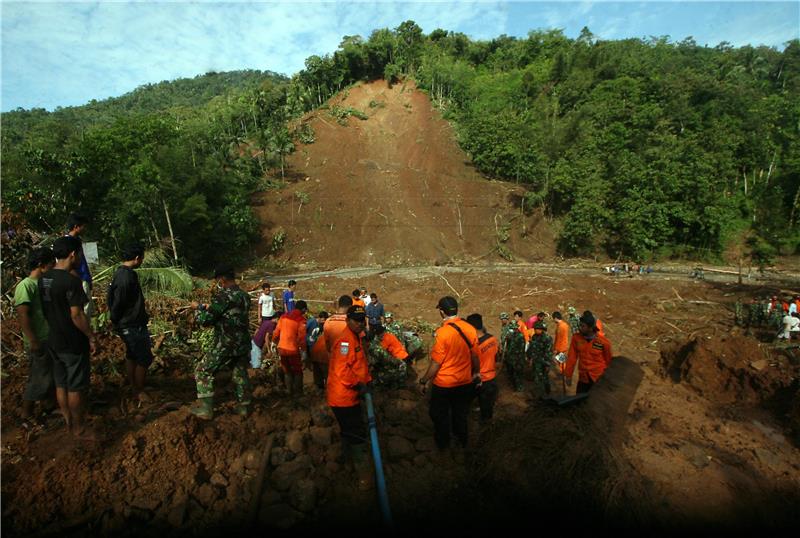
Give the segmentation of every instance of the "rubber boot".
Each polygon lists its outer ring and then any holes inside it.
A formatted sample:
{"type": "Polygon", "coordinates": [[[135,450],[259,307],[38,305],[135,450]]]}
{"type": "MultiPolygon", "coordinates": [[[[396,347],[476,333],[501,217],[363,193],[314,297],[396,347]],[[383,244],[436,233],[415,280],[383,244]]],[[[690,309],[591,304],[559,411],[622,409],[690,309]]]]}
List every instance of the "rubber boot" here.
{"type": "Polygon", "coordinates": [[[190,407],[189,412],[201,419],[210,420],[214,418],[213,403],[213,397],[207,397],[205,398],[198,398],[194,404],[190,407]]]}
{"type": "Polygon", "coordinates": [[[359,443],[361,444],[350,445],[350,453],[357,479],[357,486],[359,490],[364,491],[369,490],[374,488],[374,475],[368,451],[370,446],[366,443],[359,443]]]}
{"type": "Polygon", "coordinates": [[[294,390],[294,394],[299,397],[303,395],[303,378],[302,374],[293,376],[294,390]]]}

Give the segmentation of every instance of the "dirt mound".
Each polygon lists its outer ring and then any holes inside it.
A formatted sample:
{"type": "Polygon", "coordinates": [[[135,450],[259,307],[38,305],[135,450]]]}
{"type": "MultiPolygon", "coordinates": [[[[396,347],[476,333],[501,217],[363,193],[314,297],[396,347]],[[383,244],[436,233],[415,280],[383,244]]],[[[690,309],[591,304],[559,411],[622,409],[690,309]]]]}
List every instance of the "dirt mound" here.
{"type": "Polygon", "coordinates": [[[784,363],[767,348],[760,345],[755,339],[737,335],[718,338],[697,337],[686,342],[665,344],[661,350],[662,375],[671,377],[675,382],[685,382],[706,398],[718,404],[731,404],[740,403],[757,404],[766,402],[779,391],[787,387],[792,379],[779,365],[784,363]]]}
{"type": "Polygon", "coordinates": [[[474,169],[456,141],[451,127],[432,106],[427,96],[410,82],[389,87],[383,80],[354,86],[330,101],[327,109],[318,109],[303,120],[315,131],[315,143],[305,145],[298,143],[297,151],[288,158],[291,185],[281,191],[261,193],[254,202],[263,227],[262,254],[266,252],[280,229],[287,233],[280,259],[296,264],[316,264],[321,266],[394,265],[413,263],[446,263],[481,258],[489,260],[513,257],[520,260],[541,260],[553,255],[553,232],[537,212],[527,216],[519,210],[522,189],[507,183],[486,180],[474,169]]]}

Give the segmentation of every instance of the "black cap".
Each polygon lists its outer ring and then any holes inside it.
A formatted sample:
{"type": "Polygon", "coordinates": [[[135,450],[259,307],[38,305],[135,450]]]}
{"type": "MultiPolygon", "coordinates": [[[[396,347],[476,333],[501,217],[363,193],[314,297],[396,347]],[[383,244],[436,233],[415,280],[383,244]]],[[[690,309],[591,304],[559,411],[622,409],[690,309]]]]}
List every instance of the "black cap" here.
{"type": "Polygon", "coordinates": [[[475,313],[467,316],[466,321],[471,325],[477,330],[481,331],[484,329],[482,321],[482,315],[475,313]]]}
{"type": "Polygon", "coordinates": [[[450,296],[445,296],[440,299],[437,304],[436,308],[442,310],[448,315],[455,315],[458,311],[458,304],[456,299],[450,296]]]}
{"type": "Polygon", "coordinates": [[[214,278],[217,278],[221,276],[226,278],[233,279],[235,278],[234,271],[231,265],[223,264],[219,265],[215,268],[214,274],[214,278]]]}
{"type": "Polygon", "coordinates": [[[358,305],[354,305],[349,307],[347,311],[346,317],[353,320],[362,322],[366,320],[366,315],[364,307],[358,305]]]}
{"type": "Polygon", "coordinates": [[[586,324],[588,326],[595,329],[596,320],[592,312],[587,310],[583,314],[579,319],[580,323],[586,324]]]}

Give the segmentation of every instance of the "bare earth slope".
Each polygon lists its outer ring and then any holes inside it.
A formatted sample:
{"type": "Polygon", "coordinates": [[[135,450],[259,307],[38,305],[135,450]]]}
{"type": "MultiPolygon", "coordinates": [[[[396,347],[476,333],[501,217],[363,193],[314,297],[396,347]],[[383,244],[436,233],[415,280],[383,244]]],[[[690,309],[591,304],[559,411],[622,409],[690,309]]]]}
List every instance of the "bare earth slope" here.
{"type": "Polygon", "coordinates": [[[552,254],[552,234],[538,216],[522,218],[514,203],[521,191],[510,184],[486,180],[472,167],[456,142],[451,127],[432,106],[426,95],[409,83],[388,87],[384,80],[355,86],[330,101],[329,108],[313,112],[303,120],[312,126],[316,139],[313,144],[298,144],[296,152],[288,159],[290,186],[278,192],[263,192],[255,203],[263,226],[264,249],[281,226],[288,234],[281,258],[294,264],[338,265],[398,265],[409,263],[467,261],[477,258],[500,259],[495,249],[504,224],[513,225],[508,243],[502,243],[517,259],[540,260],[552,254]],[[331,113],[338,107],[355,109],[369,116],[365,121],[351,115],[342,126],[331,113]],[[528,233],[525,239],[518,237],[524,224],[528,233]],[[308,201],[300,204],[306,194],[308,201]]]}

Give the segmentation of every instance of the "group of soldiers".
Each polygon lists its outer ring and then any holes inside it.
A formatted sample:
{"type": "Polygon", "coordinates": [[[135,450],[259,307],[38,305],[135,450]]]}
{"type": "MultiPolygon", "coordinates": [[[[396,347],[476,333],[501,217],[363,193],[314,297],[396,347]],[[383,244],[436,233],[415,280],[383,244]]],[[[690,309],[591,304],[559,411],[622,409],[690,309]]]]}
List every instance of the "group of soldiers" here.
{"type": "Polygon", "coordinates": [[[782,329],[784,324],[783,319],[787,313],[792,314],[797,313],[800,299],[796,298],[781,301],[776,294],[771,297],[767,296],[762,299],[753,298],[745,304],[739,298],[735,304],[735,322],[737,326],[744,327],[749,334],[755,328],[760,328],[778,331],[782,329]]]}

